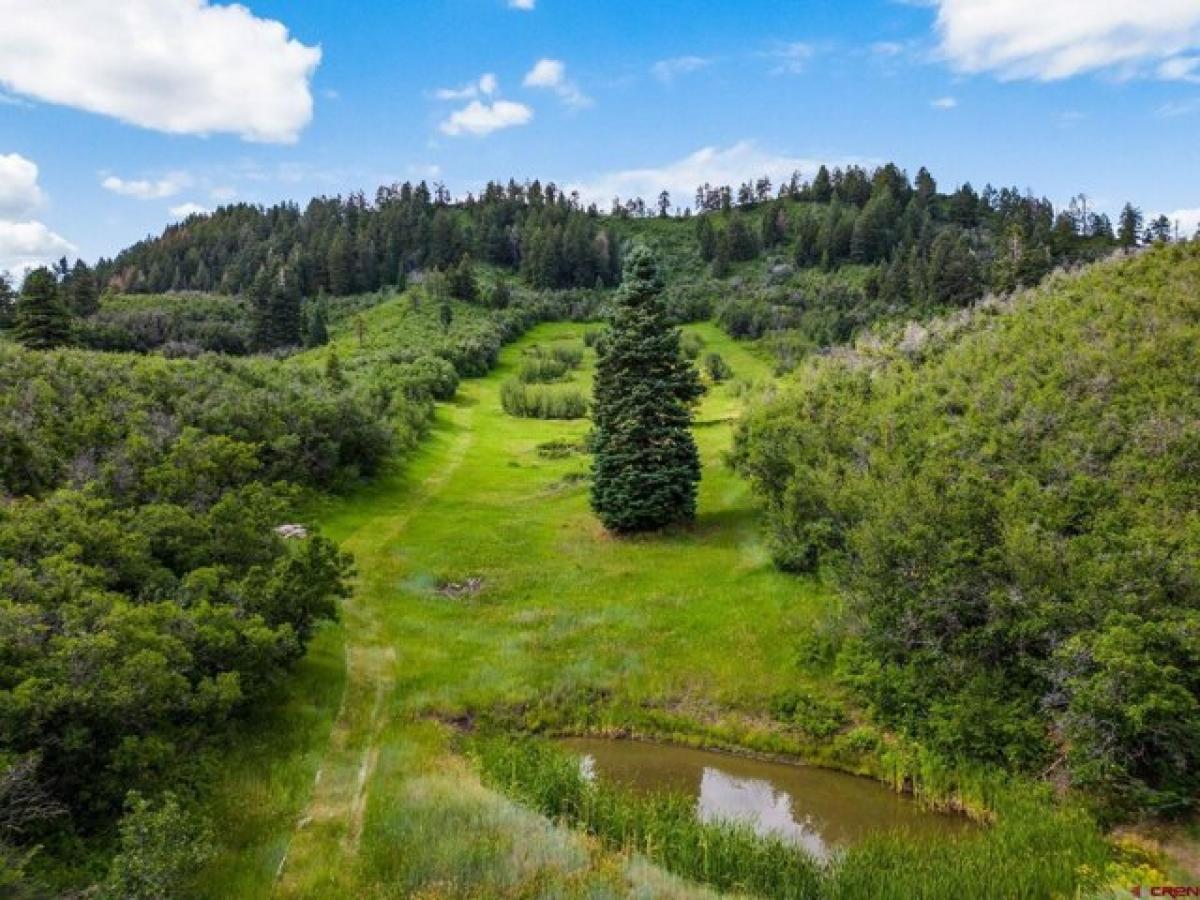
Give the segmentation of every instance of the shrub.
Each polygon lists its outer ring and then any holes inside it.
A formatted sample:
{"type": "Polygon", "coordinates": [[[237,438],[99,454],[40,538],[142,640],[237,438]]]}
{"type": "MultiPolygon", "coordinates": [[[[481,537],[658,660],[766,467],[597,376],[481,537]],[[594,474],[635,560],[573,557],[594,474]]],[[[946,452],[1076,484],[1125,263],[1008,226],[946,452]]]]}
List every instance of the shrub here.
{"type": "Polygon", "coordinates": [[[522,362],[517,376],[519,381],[524,384],[544,384],[563,380],[569,372],[567,365],[559,360],[546,356],[536,356],[522,362]]]}
{"type": "Polygon", "coordinates": [[[702,363],[702,370],[711,382],[718,383],[725,381],[733,375],[732,369],[719,353],[710,352],[704,355],[702,363]]]}
{"type": "Polygon", "coordinates": [[[103,894],[106,900],[162,900],[183,895],[199,870],[214,854],[210,829],[185,811],[174,796],[168,792],[157,805],[151,803],[132,791],[127,802],[127,811],[120,824],[120,851],[113,860],[103,894]]]}
{"type": "Polygon", "coordinates": [[[777,695],[771,702],[771,713],[777,719],[797,728],[812,738],[823,739],[831,737],[846,725],[848,717],[843,704],[801,688],[794,688],[777,695]]]}
{"type": "Polygon", "coordinates": [[[526,418],[551,419],[577,419],[586,417],[588,413],[588,401],[582,392],[576,389],[526,385],[515,379],[509,379],[502,386],[501,392],[502,408],[510,415],[526,418]]]}
{"type": "Polygon", "coordinates": [[[690,360],[696,360],[706,345],[704,338],[700,335],[690,331],[686,331],[681,333],[680,342],[680,348],[684,357],[690,360]]]}
{"type": "Polygon", "coordinates": [[[426,397],[443,401],[452,399],[458,390],[459,376],[453,365],[448,361],[438,357],[424,356],[400,367],[400,377],[405,386],[407,394],[415,399],[426,397]]]}

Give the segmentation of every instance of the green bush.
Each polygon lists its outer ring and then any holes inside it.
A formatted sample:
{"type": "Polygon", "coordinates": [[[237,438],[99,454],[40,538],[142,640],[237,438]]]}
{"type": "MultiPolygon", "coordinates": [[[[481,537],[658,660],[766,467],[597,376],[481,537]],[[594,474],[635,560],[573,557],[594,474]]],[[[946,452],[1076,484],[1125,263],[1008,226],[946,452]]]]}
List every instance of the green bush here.
{"type": "Polygon", "coordinates": [[[681,333],[680,342],[680,348],[684,357],[690,360],[696,360],[705,347],[706,343],[702,336],[690,331],[685,331],[681,333]]]}
{"type": "Polygon", "coordinates": [[[778,394],[767,398],[743,421],[734,456],[763,497],[777,558],[784,567],[830,572],[849,596],[856,641],[840,652],[838,666],[882,721],[947,757],[1037,772],[1061,757],[1072,779],[1124,809],[1189,810],[1200,793],[1200,408],[1200,243],[1161,248],[1052,282],[1003,304],[881,335],[850,352],[807,360],[778,394]]]}
{"type": "Polygon", "coordinates": [[[460,380],[457,372],[450,362],[439,357],[425,356],[401,366],[399,372],[407,394],[413,399],[428,398],[443,401],[452,399],[457,392],[460,380]]]}
{"type": "Polygon", "coordinates": [[[533,386],[524,384],[516,379],[509,379],[502,385],[501,394],[502,408],[510,415],[525,418],[550,419],[584,419],[588,413],[588,401],[582,392],[573,388],[555,388],[537,385],[533,386]]]}
{"type": "Polygon", "coordinates": [[[172,794],[166,794],[159,803],[153,804],[132,791],[127,802],[127,811],[120,823],[120,849],[113,861],[101,895],[108,900],[162,900],[183,895],[194,882],[198,870],[207,863],[214,853],[210,828],[183,809],[172,794]]]}
{"type": "Polygon", "coordinates": [[[777,695],[772,701],[770,707],[772,715],[777,719],[797,728],[808,736],[817,739],[825,739],[834,735],[846,725],[849,719],[844,706],[835,700],[820,696],[809,690],[794,688],[777,695]]]}
{"type": "Polygon", "coordinates": [[[525,384],[540,384],[551,383],[563,380],[570,373],[567,365],[561,361],[547,356],[535,356],[522,362],[517,376],[519,381],[525,384]]]}
{"type": "Polygon", "coordinates": [[[720,354],[713,352],[708,352],[702,360],[702,370],[709,380],[714,383],[720,383],[732,377],[733,370],[720,354]]]}

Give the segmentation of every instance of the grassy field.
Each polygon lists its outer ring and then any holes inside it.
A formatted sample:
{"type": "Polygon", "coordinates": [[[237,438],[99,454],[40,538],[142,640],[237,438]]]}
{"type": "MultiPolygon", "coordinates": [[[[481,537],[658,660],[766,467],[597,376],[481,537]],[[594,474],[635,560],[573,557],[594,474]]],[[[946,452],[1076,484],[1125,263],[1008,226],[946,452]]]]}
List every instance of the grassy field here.
{"type": "MultiPolygon", "coordinates": [[[[696,524],[653,537],[615,539],[601,529],[587,507],[587,422],[516,419],[501,409],[501,388],[535,349],[583,345],[584,325],[541,325],[504,351],[489,377],[464,381],[455,401],[440,406],[433,431],[409,460],[355,495],[328,503],[312,517],[355,555],[360,575],[339,625],[323,631],[284,708],[232,758],[212,803],[222,854],[198,880],[208,897],[709,897],[708,892],[651,864],[650,859],[672,860],[655,842],[633,845],[574,815],[574,830],[497,791],[464,749],[463,730],[630,733],[795,754],[885,776],[887,755],[877,744],[857,758],[843,751],[864,734],[880,737],[851,710],[851,723],[831,740],[815,741],[769,715],[774,699],[796,687],[838,703],[834,682],[798,662],[797,636],[838,610],[836,596],[818,583],[777,572],[761,540],[750,488],[723,463],[748,382],[769,379],[769,363],[708,324],[688,328],[731,365],[735,380],[712,387],[697,411],[696,434],[705,466],[696,524]]],[[[821,897],[959,896],[963,884],[1006,878],[1005,897],[1063,894],[1088,872],[1104,882],[1107,852],[1090,819],[1032,792],[969,842],[925,844],[901,840],[866,845],[811,885],[821,897]]],[[[624,821],[642,820],[657,828],[659,812],[613,799],[624,821]]],[[[590,349],[570,383],[588,391],[595,354],[590,349]]],[[[735,869],[763,856],[752,840],[735,869]]],[[[704,847],[710,832],[685,828],[689,839],[704,847]]]]}
{"type": "MultiPolygon", "coordinates": [[[[749,488],[722,463],[740,403],[735,383],[714,386],[698,410],[696,434],[705,465],[696,525],[654,538],[614,540],[598,526],[587,504],[588,457],[568,448],[583,440],[590,423],[514,419],[500,410],[500,385],[515,373],[526,350],[563,341],[582,346],[583,325],[543,325],[506,350],[490,377],[465,382],[456,401],[440,409],[434,430],[413,461],[356,495],[330,504],[316,518],[355,555],[360,575],[356,596],[345,606],[342,626],[325,634],[319,653],[336,656],[335,643],[344,634],[345,692],[311,684],[309,728],[264,738],[260,749],[233,762],[220,805],[226,849],[204,881],[211,897],[263,896],[274,883],[282,896],[406,896],[423,889],[430,894],[524,895],[544,890],[625,893],[631,884],[653,884],[660,896],[667,877],[551,826],[486,789],[453,747],[454,723],[494,716],[532,728],[681,730],[736,736],[770,728],[757,719],[775,691],[799,678],[787,634],[825,611],[833,599],[817,585],[775,572],[759,538],[749,488]],[[310,786],[309,797],[273,790],[279,784],[310,786]],[[272,798],[239,808],[236,797],[272,798]]],[[[693,329],[731,364],[736,379],[762,379],[769,365],[709,325],[693,329]]],[[[588,389],[593,355],[590,349],[574,381],[588,389]]]]}

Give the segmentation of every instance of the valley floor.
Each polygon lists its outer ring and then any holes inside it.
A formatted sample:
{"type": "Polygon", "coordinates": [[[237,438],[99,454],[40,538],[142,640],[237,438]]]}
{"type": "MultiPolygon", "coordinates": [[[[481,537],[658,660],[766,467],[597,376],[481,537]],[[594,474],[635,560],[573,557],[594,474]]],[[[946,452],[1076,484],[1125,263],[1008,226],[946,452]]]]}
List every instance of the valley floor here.
{"type": "MultiPolygon", "coordinates": [[[[298,716],[259,736],[233,762],[218,799],[225,848],[204,884],[213,897],[284,897],[607,895],[691,896],[695,890],[528,813],[483,786],[467,760],[453,751],[456,730],[478,716],[507,716],[529,728],[669,730],[673,723],[703,722],[706,729],[750,730],[774,693],[799,679],[788,634],[828,609],[834,598],[817,584],[777,573],[759,537],[750,490],[724,463],[740,402],[736,382],[770,377],[768,364],[709,325],[691,328],[732,365],[735,381],[713,387],[698,410],[696,433],[705,465],[696,525],[657,537],[616,540],[603,531],[587,508],[587,456],[572,450],[547,451],[545,444],[578,445],[590,424],[510,418],[500,408],[500,388],[530,346],[560,341],[582,342],[582,325],[543,325],[507,349],[489,377],[465,382],[456,400],[440,409],[434,431],[410,464],[319,514],[323,529],[353,553],[361,576],[339,626],[324,633],[296,683],[313,694],[293,700],[298,716]],[[344,639],[344,694],[340,699],[313,665],[328,674],[344,639]]],[[[589,389],[592,351],[576,382],[589,389]]]]}

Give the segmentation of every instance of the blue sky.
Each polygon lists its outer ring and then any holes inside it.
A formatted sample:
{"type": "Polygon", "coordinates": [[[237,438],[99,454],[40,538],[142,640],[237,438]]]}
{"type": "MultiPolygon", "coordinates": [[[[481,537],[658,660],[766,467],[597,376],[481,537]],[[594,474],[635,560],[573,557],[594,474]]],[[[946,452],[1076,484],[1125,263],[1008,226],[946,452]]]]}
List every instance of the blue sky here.
{"type": "Polygon", "coordinates": [[[391,180],[441,179],[458,195],[492,178],[541,176],[601,200],[668,189],[684,204],[699,181],[729,181],[847,161],[929,167],[944,187],[966,180],[1029,188],[1060,203],[1080,191],[1111,212],[1129,198],[1149,212],[1175,214],[1191,232],[1200,210],[1200,0],[965,0],[812,2],[639,0],[303,0],[251,0],[241,8],[199,0],[0,0],[0,268],[14,268],[57,255],[107,256],[189,211],[236,200],[267,203],[374,187],[391,180]]]}

